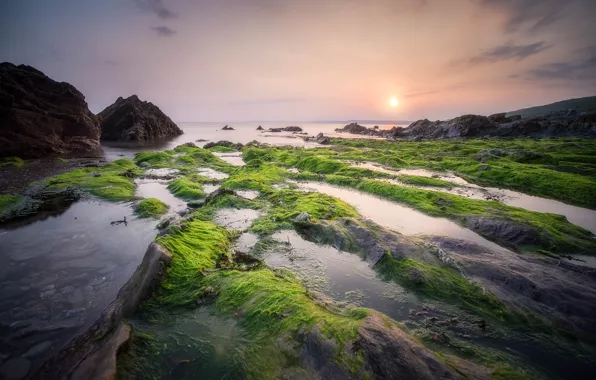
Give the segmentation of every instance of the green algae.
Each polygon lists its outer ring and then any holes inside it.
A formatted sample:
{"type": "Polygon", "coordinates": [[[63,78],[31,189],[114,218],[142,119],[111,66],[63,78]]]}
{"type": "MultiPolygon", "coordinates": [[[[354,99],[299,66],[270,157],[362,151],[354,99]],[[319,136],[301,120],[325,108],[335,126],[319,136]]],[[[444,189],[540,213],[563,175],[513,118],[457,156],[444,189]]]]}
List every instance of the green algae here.
{"type": "Polygon", "coordinates": [[[284,169],[271,165],[266,164],[255,166],[253,160],[250,164],[237,171],[222,183],[223,188],[238,189],[243,189],[258,190],[262,192],[266,192],[273,191],[272,185],[281,182],[288,177],[289,173],[284,169]]]}
{"type": "Polygon", "coordinates": [[[398,175],[397,178],[400,181],[406,184],[417,186],[432,187],[446,188],[450,189],[459,186],[454,183],[434,178],[414,175],[398,175]]]}
{"type": "Polygon", "coordinates": [[[22,198],[22,197],[18,195],[6,194],[0,194],[0,214],[4,214],[3,213],[14,205],[18,203],[22,198]]]}
{"type": "Polygon", "coordinates": [[[294,229],[293,221],[300,213],[304,212],[308,213],[310,221],[314,222],[320,219],[324,219],[333,220],[342,217],[356,216],[357,212],[353,207],[337,198],[329,196],[325,194],[313,192],[309,193],[293,190],[281,190],[270,193],[266,197],[271,205],[266,214],[256,220],[249,231],[262,235],[270,234],[279,229],[294,229]]]}
{"type": "Polygon", "coordinates": [[[387,252],[384,257],[376,264],[375,269],[383,279],[393,281],[426,297],[444,302],[453,303],[478,315],[501,321],[513,320],[513,314],[492,294],[462,276],[452,268],[427,264],[411,258],[401,259],[395,259],[387,252]]]}
{"type": "Polygon", "coordinates": [[[78,169],[55,176],[43,181],[50,189],[60,189],[68,187],[73,187],[81,189],[101,198],[112,201],[123,201],[135,199],[135,185],[132,179],[139,173],[136,165],[131,160],[125,159],[120,159],[104,166],[78,169]]]}
{"type": "Polygon", "coordinates": [[[227,173],[232,173],[236,168],[213,154],[210,150],[187,145],[186,144],[177,147],[171,150],[160,152],[154,152],[148,151],[135,154],[135,162],[141,166],[155,168],[168,168],[177,169],[186,174],[192,174],[200,167],[205,167],[215,169],[227,173]]]}
{"type": "Polygon", "coordinates": [[[150,217],[157,218],[162,215],[166,213],[168,209],[167,205],[158,199],[154,198],[146,198],[141,201],[135,208],[135,213],[142,217],[150,217]]]}
{"type": "Polygon", "coordinates": [[[188,200],[198,199],[202,198],[206,195],[202,187],[201,182],[197,182],[196,178],[190,177],[183,177],[173,181],[168,184],[168,188],[170,192],[180,198],[188,200]]]}
{"type": "Polygon", "coordinates": [[[18,157],[7,157],[3,158],[0,158],[0,167],[9,166],[13,166],[19,168],[20,168],[24,167],[26,163],[25,162],[24,160],[18,157]]]}
{"type": "Polygon", "coordinates": [[[183,223],[180,229],[171,234],[159,237],[155,241],[172,253],[173,257],[172,261],[166,272],[166,278],[161,284],[152,300],[162,305],[177,306],[191,305],[195,303],[200,290],[200,280],[204,277],[203,271],[214,269],[219,259],[228,255],[230,247],[230,233],[213,223],[197,219],[183,223]]]}
{"type": "Polygon", "coordinates": [[[231,147],[221,146],[215,146],[207,149],[211,151],[213,152],[224,153],[238,152],[237,151],[237,150],[231,147]]]}
{"type": "Polygon", "coordinates": [[[405,141],[393,142],[374,140],[345,140],[333,139],[332,143],[340,146],[363,149],[368,151],[349,151],[341,154],[336,158],[376,162],[395,167],[422,168],[441,171],[450,170],[476,184],[507,188],[563,201],[586,207],[596,208],[596,143],[592,139],[572,139],[485,139],[481,140],[409,142],[405,141]],[[397,164],[391,162],[392,159],[400,160],[397,164]]]}

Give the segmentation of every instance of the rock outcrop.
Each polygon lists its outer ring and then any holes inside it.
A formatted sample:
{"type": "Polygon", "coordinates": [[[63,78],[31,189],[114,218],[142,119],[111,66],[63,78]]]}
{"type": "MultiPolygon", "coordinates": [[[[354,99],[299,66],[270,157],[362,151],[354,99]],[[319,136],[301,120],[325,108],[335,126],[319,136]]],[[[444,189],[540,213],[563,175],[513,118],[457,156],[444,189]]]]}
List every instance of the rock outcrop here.
{"type": "Polygon", "coordinates": [[[336,128],[334,132],[356,134],[361,135],[381,137],[388,137],[392,136],[394,132],[397,128],[395,126],[389,130],[380,129],[376,126],[372,128],[368,128],[357,123],[354,122],[347,125],[342,128],[336,128]]]}
{"type": "Polygon", "coordinates": [[[504,137],[508,138],[519,137],[534,137],[538,138],[549,137],[583,137],[592,138],[596,137],[596,114],[579,114],[575,112],[564,111],[551,114],[545,116],[528,118],[523,119],[518,115],[507,117],[505,113],[495,114],[488,117],[476,115],[465,115],[444,121],[430,121],[426,119],[417,121],[405,128],[393,129],[391,135],[391,139],[406,139],[411,140],[434,139],[472,138],[487,137],[504,137]]]}
{"type": "Polygon", "coordinates": [[[67,83],[54,81],[39,70],[25,65],[17,66],[6,62],[0,64],[0,157],[16,156],[37,158],[52,155],[71,153],[77,154],[100,151],[100,129],[98,118],[90,111],[83,95],[73,86],[67,83]]]}
{"type": "Polygon", "coordinates": [[[230,127],[227,125],[226,125],[221,129],[224,130],[235,130],[234,128],[230,127]]]}
{"type": "Polygon", "coordinates": [[[150,102],[141,101],[135,94],[125,99],[119,97],[114,104],[111,105],[98,114],[101,118],[101,140],[136,141],[149,140],[179,136],[184,132],[166,115],[155,105],[150,102]]]}

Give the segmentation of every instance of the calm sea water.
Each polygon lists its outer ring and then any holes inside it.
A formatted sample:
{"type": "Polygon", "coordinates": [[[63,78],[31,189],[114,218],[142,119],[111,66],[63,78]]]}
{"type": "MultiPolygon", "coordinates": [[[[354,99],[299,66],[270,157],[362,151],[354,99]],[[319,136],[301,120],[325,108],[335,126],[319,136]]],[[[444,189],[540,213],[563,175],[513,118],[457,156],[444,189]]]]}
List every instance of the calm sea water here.
{"type": "MultiPolygon", "coordinates": [[[[175,138],[161,141],[143,142],[118,142],[102,143],[105,159],[112,160],[124,157],[132,158],[136,152],[147,150],[166,150],[171,149],[183,143],[192,142],[202,147],[209,141],[229,140],[235,143],[245,144],[255,140],[273,145],[312,146],[319,145],[311,142],[306,142],[301,138],[306,135],[299,135],[288,132],[275,133],[267,132],[268,128],[280,128],[295,125],[299,126],[310,136],[314,136],[321,132],[330,137],[357,138],[363,136],[337,133],[334,129],[344,127],[347,123],[295,123],[265,122],[253,122],[231,123],[227,125],[235,129],[231,131],[221,130],[226,124],[215,122],[198,122],[194,123],[176,123],[185,133],[175,138]],[[257,131],[258,126],[263,127],[265,131],[257,131]],[[209,140],[207,141],[196,141],[198,140],[209,140]]],[[[394,125],[379,125],[379,129],[391,129],[394,125]]],[[[368,127],[373,127],[373,124],[361,124],[368,127]]]]}

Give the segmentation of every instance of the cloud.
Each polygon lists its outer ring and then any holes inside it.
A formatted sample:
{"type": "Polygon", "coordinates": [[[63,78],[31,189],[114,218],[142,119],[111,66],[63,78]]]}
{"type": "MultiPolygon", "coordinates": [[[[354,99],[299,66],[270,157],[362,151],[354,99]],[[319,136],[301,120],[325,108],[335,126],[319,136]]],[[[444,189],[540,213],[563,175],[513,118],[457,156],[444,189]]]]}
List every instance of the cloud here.
{"type": "Polygon", "coordinates": [[[162,37],[170,37],[176,34],[177,32],[174,30],[173,30],[166,26],[158,26],[156,27],[150,27],[150,29],[157,33],[157,35],[161,36],[162,37]]]}
{"type": "Polygon", "coordinates": [[[528,72],[530,78],[542,80],[589,80],[596,79],[596,47],[585,49],[578,59],[574,61],[565,61],[552,63],[540,66],[528,72]]]}
{"type": "Polygon", "coordinates": [[[504,25],[506,32],[513,32],[523,27],[527,27],[529,31],[536,31],[547,27],[555,23],[564,17],[565,8],[572,2],[579,1],[587,3],[594,0],[491,0],[479,0],[481,5],[503,12],[506,16],[506,20],[504,25]]]}
{"type": "Polygon", "coordinates": [[[268,104],[279,104],[298,103],[302,103],[307,100],[303,98],[268,98],[266,99],[248,100],[228,102],[229,105],[247,105],[268,104]]]}
{"type": "Polygon", "coordinates": [[[535,55],[551,47],[552,46],[543,41],[525,45],[517,45],[510,43],[494,47],[468,59],[456,61],[451,64],[454,66],[464,65],[473,66],[511,60],[520,61],[530,56],[535,55]]]}
{"type": "Polygon", "coordinates": [[[155,14],[162,19],[170,19],[177,18],[177,14],[170,10],[163,4],[163,0],[134,0],[135,3],[140,10],[145,11],[151,12],[155,14]]]}

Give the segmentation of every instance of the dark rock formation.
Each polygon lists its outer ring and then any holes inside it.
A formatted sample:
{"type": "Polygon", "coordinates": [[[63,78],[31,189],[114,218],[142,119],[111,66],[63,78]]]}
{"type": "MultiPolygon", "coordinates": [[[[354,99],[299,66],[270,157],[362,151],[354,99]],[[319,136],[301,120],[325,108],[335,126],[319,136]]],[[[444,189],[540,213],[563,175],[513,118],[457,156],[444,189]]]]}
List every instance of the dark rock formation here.
{"type": "Polygon", "coordinates": [[[115,103],[109,106],[100,113],[101,121],[101,140],[117,140],[126,141],[149,140],[177,136],[183,133],[181,129],[155,105],[149,102],[141,101],[135,94],[126,99],[119,97],[115,103]]]}
{"type": "Polygon", "coordinates": [[[535,137],[539,138],[546,137],[564,137],[568,136],[596,138],[596,114],[579,114],[575,112],[564,111],[551,114],[545,116],[522,119],[517,115],[506,117],[504,113],[492,115],[488,117],[476,115],[465,115],[444,121],[436,121],[432,122],[426,119],[417,121],[402,129],[393,129],[391,139],[407,139],[411,140],[434,139],[467,138],[492,137],[535,137]]]}
{"type": "Polygon", "coordinates": [[[374,378],[381,379],[409,380],[414,379],[433,379],[454,380],[459,378],[446,364],[438,360],[432,352],[411,340],[401,329],[394,325],[388,325],[382,315],[374,312],[365,318],[358,332],[358,336],[353,348],[355,352],[360,352],[364,361],[364,365],[368,372],[374,374],[374,378]]]}
{"type": "Polygon", "coordinates": [[[368,128],[365,127],[355,122],[353,122],[340,129],[341,128],[338,128],[334,131],[339,132],[357,134],[365,134],[368,132],[368,128]]]}
{"type": "Polygon", "coordinates": [[[342,128],[335,129],[336,132],[342,133],[346,133],[362,135],[370,136],[383,137],[388,137],[393,136],[394,132],[397,128],[396,126],[389,130],[383,130],[376,126],[372,128],[367,128],[355,122],[349,124],[342,128]]]}
{"type": "Polygon", "coordinates": [[[303,137],[304,141],[309,142],[315,142],[322,145],[326,145],[330,143],[331,139],[323,134],[324,133],[319,133],[319,134],[313,137],[303,137]]]}
{"type": "Polygon", "coordinates": [[[283,128],[269,128],[268,132],[278,133],[283,131],[283,128]]]}
{"type": "Polygon", "coordinates": [[[154,289],[162,278],[166,267],[171,261],[171,254],[160,246],[153,243],[149,247],[141,263],[128,281],[120,290],[115,300],[108,306],[97,320],[85,331],[72,340],[42,366],[32,378],[37,379],[116,379],[116,363],[115,356],[120,347],[127,342],[130,335],[130,328],[121,322],[122,317],[131,316],[141,301],[149,297],[154,289]]]}
{"type": "Polygon", "coordinates": [[[243,148],[243,144],[239,143],[234,143],[227,140],[219,140],[221,141],[214,142],[210,142],[203,146],[203,148],[207,149],[218,146],[225,147],[234,148],[232,149],[240,150],[243,148]]]}
{"type": "Polygon", "coordinates": [[[88,108],[85,98],[74,86],[64,82],[56,82],[41,72],[29,66],[23,65],[16,66],[6,62],[0,64],[0,157],[14,156],[25,157],[42,157],[55,154],[96,152],[100,150],[99,138],[100,130],[98,119],[88,108]]]}
{"type": "Polygon", "coordinates": [[[295,126],[290,126],[283,128],[283,131],[290,132],[301,132],[303,131],[301,127],[295,126]]]}
{"type": "Polygon", "coordinates": [[[226,125],[221,129],[224,130],[235,130],[234,128],[230,127],[227,125],[226,125]]]}
{"type": "Polygon", "coordinates": [[[259,131],[263,131],[264,129],[265,128],[261,128],[263,127],[259,125],[257,129],[259,131]]]}

